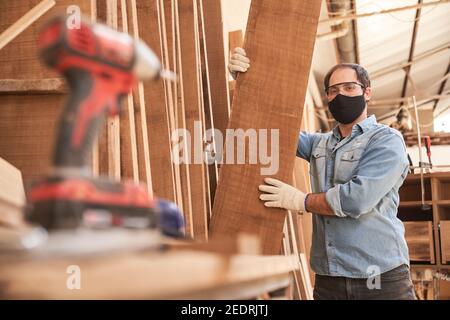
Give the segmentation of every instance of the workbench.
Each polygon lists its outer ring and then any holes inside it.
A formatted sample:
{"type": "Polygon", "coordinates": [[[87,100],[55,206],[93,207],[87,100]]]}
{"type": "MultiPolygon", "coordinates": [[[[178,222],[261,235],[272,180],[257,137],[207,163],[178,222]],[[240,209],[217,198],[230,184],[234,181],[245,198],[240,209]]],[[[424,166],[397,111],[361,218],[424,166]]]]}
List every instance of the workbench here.
{"type": "Polygon", "coordinates": [[[18,261],[2,259],[0,273],[0,299],[236,299],[253,298],[264,293],[289,286],[291,272],[299,268],[298,259],[295,255],[287,256],[231,255],[197,251],[164,251],[152,250],[103,256],[99,256],[33,260],[29,259],[18,261]],[[80,267],[80,289],[68,289],[66,283],[71,275],[67,273],[68,267],[73,265],[80,267]]]}

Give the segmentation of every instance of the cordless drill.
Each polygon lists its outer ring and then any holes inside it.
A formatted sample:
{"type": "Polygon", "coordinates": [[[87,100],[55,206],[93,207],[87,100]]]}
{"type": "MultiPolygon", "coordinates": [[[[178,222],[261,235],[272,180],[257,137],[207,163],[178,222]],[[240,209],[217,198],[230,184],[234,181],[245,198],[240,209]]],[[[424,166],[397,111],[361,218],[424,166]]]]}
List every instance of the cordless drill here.
{"type": "Polygon", "coordinates": [[[49,230],[75,228],[88,225],[127,226],[150,227],[155,226],[157,202],[148,195],[145,188],[132,182],[118,183],[105,178],[95,179],[91,177],[87,160],[95,140],[106,118],[118,114],[120,110],[121,101],[139,80],[156,79],[163,75],[164,71],[157,57],[143,42],[134,39],[127,34],[118,32],[100,24],[91,24],[83,20],[78,28],[67,28],[65,17],[56,17],[46,24],[39,37],[39,46],[41,57],[46,64],[61,73],[67,81],[70,93],[61,116],[49,175],[32,186],[28,195],[30,208],[26,214],[29,221],[40,224],[49,230]]]}

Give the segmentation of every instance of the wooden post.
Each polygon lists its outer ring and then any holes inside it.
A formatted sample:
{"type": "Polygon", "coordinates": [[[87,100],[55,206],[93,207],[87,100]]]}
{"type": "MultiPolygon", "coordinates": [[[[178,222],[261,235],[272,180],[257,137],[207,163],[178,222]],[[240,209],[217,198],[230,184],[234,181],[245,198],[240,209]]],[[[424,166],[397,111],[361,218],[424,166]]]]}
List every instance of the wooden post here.
{"type": "MultiPolygon", "coordinates": [[[[136,133],[135,110],[133,98],[133,94],[131,92],[127,97],[123,107],[120,124],[121,140],[121,175],[125,178],[132,178],[135,183],[139,183],[139,172],[137,142],[136,133]]],[[[120,7],[122,31],[128,33],[129,31],[128,23],[129,23],[128,19],[127,0],[121,0],[120,7]]]]}

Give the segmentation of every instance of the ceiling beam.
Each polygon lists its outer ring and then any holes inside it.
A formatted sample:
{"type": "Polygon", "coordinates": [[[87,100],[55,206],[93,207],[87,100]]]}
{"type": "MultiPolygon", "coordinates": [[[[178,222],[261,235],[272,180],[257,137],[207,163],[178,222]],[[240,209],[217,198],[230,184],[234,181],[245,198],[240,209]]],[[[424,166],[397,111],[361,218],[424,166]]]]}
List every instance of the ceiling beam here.
{"type": "MultiPolygon", "coordinates": [[[[345,16],[336,16],[326,19],[319,21],[319,24],[334,24],[338,21],[355,20],[355,19],[368,17],[376,15],[385,14],[402,11],[415,9],[419,9],[430,6],[450,3],[450,0],[438,0],[440,1],[427,2],[414,5],[399,7],[383,10],[365,13],[359,14],[353,14],[345,16]]],[[[330,12],[330,15],[334,13],[330,12]]]]}
{"type": "MultiPolygon", "coordinates": [[[[447,78],[441,83],[440,87],[438,91],[438,95],[441,95],[443,92],[447,82],[448,78],[447,78]]],[[[433,111],[434,112],[441,98],[439,98],[434,100],[433,111]]],[[[450,61],[449,63],[445,74],[447,75],[450,71],[450,61]]]]}
{"type": "MultiPolygon", "coordinates": [[[[354,43],[355,63],[360,64],[360,57],[359,46],[358,33],[357,22],[356,20],[352,20],[352,27],[354,42],[354,43]]],[[[351,0],[351,8],[356,14],[356,0],[351,0]]]]}
{"type": "MultiPolygon", "coordinates": [[[[418,31],[419,24],[421,12],[421,7],[418,7],[416,11],[416,12],[413,29],[411,42],[408,60],[409,63],[413,61],[417,35],[418,31]]],[[[411,64],[404,68],[405,72],[405,75],[402,88],[401,97],[403,98],[405,97],[408,85],[408,80],[411,69],[411,64]]],[[[422,4],[423,0],[418,0],[418,5],[422,4]]],[[[400,105],[401,106],[403,105],[403,101],[400,105]]]]}
{"type": "Polygon", "coordinates": [[[371,78],[372,80],[393,72],[403,69],[404,69],[409,66],[424,59],[432,56],[436,54],[444,51],[450,49],[450,42],[447,43],[439,47],[431,49],[416,56],[412,59],[414,60],[401,63],[388,66],[372,73],[371,74],[371,78]]]}

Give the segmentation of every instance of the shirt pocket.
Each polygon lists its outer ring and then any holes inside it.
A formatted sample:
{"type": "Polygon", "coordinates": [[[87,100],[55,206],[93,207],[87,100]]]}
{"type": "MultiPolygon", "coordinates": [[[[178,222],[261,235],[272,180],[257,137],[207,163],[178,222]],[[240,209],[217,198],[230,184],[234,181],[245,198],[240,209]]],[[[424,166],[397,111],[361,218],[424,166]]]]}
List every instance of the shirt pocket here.
{"type": "Polygon", "coordinates": [[[315,176],[313,177],[318,177],[325,174],[326,166],[326,148],[318,147],[316,147],[314,151],[312,153],[310,163],[310,175],[315,176]]]}
{"type": "Polygon", "coordinates": [[[337,178],[343,182],[348,182],[353,176],[357,170],[359,163],[364,151],[363,146],[358,148],[350,149],[351,150],[344,151],[340,158],[340,162],[338,167],[336,171],[337,173],[337,178]]]}

